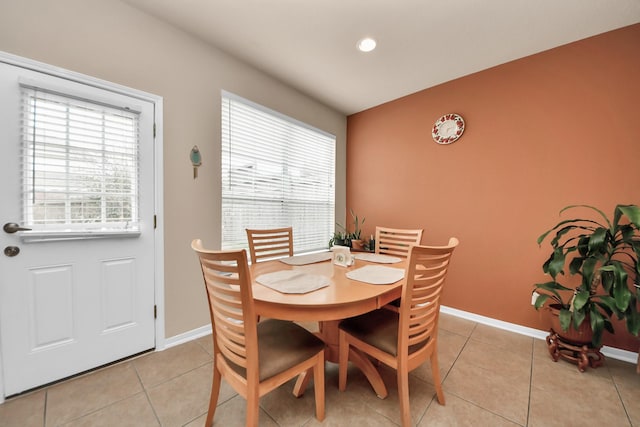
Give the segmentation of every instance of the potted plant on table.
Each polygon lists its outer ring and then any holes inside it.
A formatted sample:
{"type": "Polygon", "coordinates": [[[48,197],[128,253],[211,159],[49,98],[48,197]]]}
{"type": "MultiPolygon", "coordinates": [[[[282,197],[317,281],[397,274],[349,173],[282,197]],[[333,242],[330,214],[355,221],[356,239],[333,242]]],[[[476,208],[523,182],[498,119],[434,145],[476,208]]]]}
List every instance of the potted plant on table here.
{"type": "MultiPolygon", "coordinates": [[[[346,231],[342,228],[342,230],[340,230],[336,229],[336,230],[331,238],[329,242],[329,247],[331,247],[335,245],[340,246],[348,246],[347,235],[346,231]]],[[[342,227],[338,224],[335,224],[339,227],[342,227]]]]}
{"type": "Polygon", "coordinates": [[[362,232],[361,227],[365,221],[364,216],[361,221],[351,208],[350,212],[353,220],[354,230],[349,236],[350,238],[352,248],[358,250],[362,250],[364,246],[364,243],[361,238],[361,234],[362,232]]]}
{"type": "Polygon", "coordinates": [[[354,230],[350,233],[345,227],[338,223],[336,223],[336,229],[332,237],[329,242],[329,246],[331,247],[335,245],[346,246],[351,248],[360,250],[363,249],[364,243],[361,239],[361,232],[362,234],[361,226],[365,221],[365,217],[360,221],[359,217],[358,217],[351,208],[350,212],[353,219],[354,230]]]}
{"type": "Polygon", "coordinates": [[[640,316],[637,305],[640,294],[640,208],[636,205],[616,205],[612,221],[599,209],[586,205],[570,205],[561,210],[560,215],[568,210],[587,209],[597,213],[601,219],[577,218],[563,220],[541,235],[537,240],[539,245],[550,235],[552,252],[542,267],[544,272],[551,276],[551,281],[535,284],[536,297],[535,308],[539,309],[549,302],[548,306],[557,312],[560,327],[564,333],[590,327],[592,333],[591,344],[595,349],[601,347],[603,331],[615,333],[610,319],[614,317],[625,321],[627,330],[636,337],[640,329],[640,316]],[[559,283],[563,276],[569,283],[559,283]]]}

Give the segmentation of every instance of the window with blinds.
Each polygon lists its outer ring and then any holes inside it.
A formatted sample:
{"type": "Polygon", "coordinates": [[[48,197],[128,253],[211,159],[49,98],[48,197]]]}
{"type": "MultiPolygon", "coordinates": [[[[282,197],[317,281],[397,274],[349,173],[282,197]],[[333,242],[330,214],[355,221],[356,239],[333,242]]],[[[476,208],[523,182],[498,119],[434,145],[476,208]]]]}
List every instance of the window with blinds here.
{"type": "Polygon", "coordinates": [[[295,253],[326,249],[334,228],[335,216],[335,136],[322,131],[227,92],[222,93],[222,249],[248,248],[245,228],[263,229],[293,226],[294,248],[295,253]]]}
{"type": "Polygon", "coordinates": [[[22,125],[23,225],[33,229],[33,233],[66,231],[91,233],[112,231],[131,233],[139,233],[138,204],[138,158],[139,154],[138,113],[129,110],[33,87],[22,86],[22,125]]]}

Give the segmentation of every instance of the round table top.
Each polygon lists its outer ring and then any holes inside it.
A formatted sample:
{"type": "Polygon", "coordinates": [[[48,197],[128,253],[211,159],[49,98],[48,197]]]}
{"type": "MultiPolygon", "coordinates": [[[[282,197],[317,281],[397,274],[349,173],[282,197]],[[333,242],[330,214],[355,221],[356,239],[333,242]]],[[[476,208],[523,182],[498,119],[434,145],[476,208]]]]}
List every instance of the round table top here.
{"type": "MultiPolygon", "coordinates": [[[[287,320],[310,321],[336,320],[361,314],[381,307],[391,301],[400,297],[404,279],[389,285],[374,285],[346,278],[346,272],[374,263],[356,259],[355,264],[349,267],[335,265],[330,260],[301,266],[292,266],[276,260],[257,263],[250,266],[253,283],[253,295],[256,312],[260,316],[287,320]],[[255,278],[263,274],[277,271],[295,269],[311,274],[317,274],[330,278],[329,286],[303,294],[284,294],[255,282],[255,278]]],[[[407,262],[404,260],[391,266],[399,268],[405,268],[407,262]]]]}

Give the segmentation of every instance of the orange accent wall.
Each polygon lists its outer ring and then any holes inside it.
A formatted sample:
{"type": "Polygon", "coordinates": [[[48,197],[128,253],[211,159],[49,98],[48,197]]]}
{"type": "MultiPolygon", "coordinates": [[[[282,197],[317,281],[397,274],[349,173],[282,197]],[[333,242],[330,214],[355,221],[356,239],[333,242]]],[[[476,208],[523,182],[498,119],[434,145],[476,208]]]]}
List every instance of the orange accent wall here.
{"type": "MultiPolygon", "coordinates": [[[[423,244],[445,244],[450,236],[458,237],[461,243],[454,254],[442,304],[480,315],[538,329],[548,329],[544,316],[530,305],[533,284],[547,280],[541,268],[549,253],[546,245],[539,249],[535,239],[560,220],[559,210],[569,204],[592,204],[611,215],[616,204],[640,204],[640,23],[501,65],[396,100],[348,117],[347,140],[347,206],[366,219],[363,236],[371,235],[376,225],[424,229],[423,244]],[[445,113],[459,113],[467,124],[462,138],[450,145],[437,145],[430,136],[433,123],[445,113]]],[[[623,324],[616,324],[616,336],[605,333],[604,344],[637,352],[639,340],[628,333],[623,324]]]]}

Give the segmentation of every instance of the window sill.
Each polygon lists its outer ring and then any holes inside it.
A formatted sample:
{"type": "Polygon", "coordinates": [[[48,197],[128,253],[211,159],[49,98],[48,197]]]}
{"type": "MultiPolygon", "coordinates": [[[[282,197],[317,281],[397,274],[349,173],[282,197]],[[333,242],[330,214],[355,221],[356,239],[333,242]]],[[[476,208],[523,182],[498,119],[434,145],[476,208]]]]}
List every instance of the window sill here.
{"type": "Polygon", "coordinates": [[[125,238],[136,238],[141,235],[141,231],[111,231],[98,230],[94,231],[42,231],[22,232],[20,236],[23,243],[51,242],[56,241],[83,240],[98,239],[125,238]]]}

